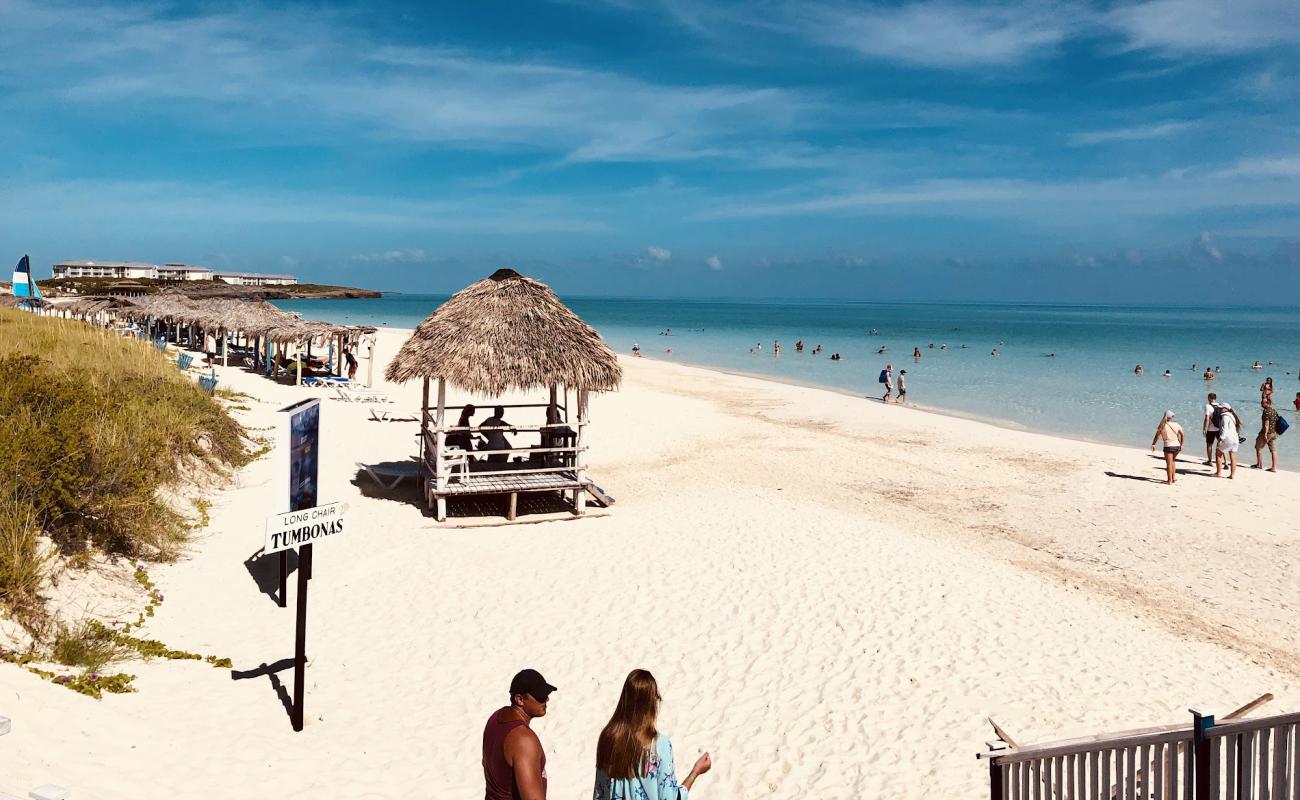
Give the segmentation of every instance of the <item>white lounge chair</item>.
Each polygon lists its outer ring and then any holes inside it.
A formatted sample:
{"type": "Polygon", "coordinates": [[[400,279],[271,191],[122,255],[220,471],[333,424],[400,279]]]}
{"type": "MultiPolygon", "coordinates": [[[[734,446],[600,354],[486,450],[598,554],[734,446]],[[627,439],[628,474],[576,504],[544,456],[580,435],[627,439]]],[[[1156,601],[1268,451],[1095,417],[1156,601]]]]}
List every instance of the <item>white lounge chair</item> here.
{"type": "Polygon", "coordinates": [[[368,408],[371,421],[381,422],[408,421],[419,421],[420,417],[420,411],[413,411],[408,414],[404,414],[385,408],[377,408],[372,405],[368,408]]]}
{"type": "Polygon", "coordinates": [[[337,397],[344,402],[392,402],[385,393],[372,390],[366,390],[350,388],[345,388],[341,386],[335,386],[334,389],[337,397]]]}
{"type": "Polygon", "coordinates": [[[356,462],[357,466],[374,481],[383,488],[389,490],[394,490],[402,480],[408,478],[420,478],[423,474],[421,465],[413,461],[408,462],[393,462],[368,465],[361,462],[356,462]]]}

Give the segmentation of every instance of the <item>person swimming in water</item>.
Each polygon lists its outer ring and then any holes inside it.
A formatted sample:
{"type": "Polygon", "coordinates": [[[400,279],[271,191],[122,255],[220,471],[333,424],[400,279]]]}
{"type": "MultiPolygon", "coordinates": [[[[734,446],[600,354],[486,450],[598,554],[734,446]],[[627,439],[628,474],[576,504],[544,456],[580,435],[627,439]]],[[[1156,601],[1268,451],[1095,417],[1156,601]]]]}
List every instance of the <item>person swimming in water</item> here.
{"type": "Polygon", "coordinates": [[[1135,375],[1139,375],[1143,374],[1143,368],[1141,364],[1135,366],[1134,371],[1133,371],[1135,375]]]}
{"type": "Polygon", "coordinates": [[[1167,378],[1171,378],[1172,374],[1170,370],[1166,369],[1163,374],[1162,377],[1167,378]]]}

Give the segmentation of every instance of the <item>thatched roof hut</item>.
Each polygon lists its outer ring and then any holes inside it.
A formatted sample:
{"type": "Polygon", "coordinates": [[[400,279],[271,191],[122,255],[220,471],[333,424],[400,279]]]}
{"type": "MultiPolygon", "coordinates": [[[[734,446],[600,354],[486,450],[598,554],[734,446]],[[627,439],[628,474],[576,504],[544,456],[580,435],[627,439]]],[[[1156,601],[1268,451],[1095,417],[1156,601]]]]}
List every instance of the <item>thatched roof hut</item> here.
{"type": "Polygon", "coordinates": [[[573,513],[584,514],[586,495],[594,485],[586,472],[584,430],[589,423],[588,393],[615,390],[623,377],[617,358],[595,330],[565,306],[545,284],[503,268],[452,296],[416,328],[386,369],[386,377],[395,383],[423,379],[423,412],[421,418],[421,463],[426,472],[425,497],[439,521],[446,519],[448,498],[455,495],[507,494],[507,519],[514,519],[518,494],[546,493],[572,498],[573,513]],[[545,410],[545,421],[534,424],[490,422],[483,426],[446,423],[446,385],[497,398],[510,390],[549,389],[549,401],[539,404],[496,404],[500,410],[545,410]],[[475,435],[484,436],[484,460],[469,452],[475,435]],[[430,415],[430,382],[437,384],[436,414],[430,415]],[[576,390],[577,414],[571,417],[568,399],[570,390],[576,390]],[[532,432],[540,436],[539,446],[518,441],[532,432]],[[513,445],[504,439],[503,426],[517,439],[513,445]],[[562,403],[558,391],[562,385],[565,394],[562,403]]]}
{"type": "Polygon", "coordinates": [[[510,390],[561,385],[595,391],[615,390],[621,382],[621,368],[616,357],[597,332],[564,305],[548,286],[509,269],[502,269],[455,294],[417,327],[385,370],[388,381],[404,382],[419,378],[440,379],[473,392],[495,396],[510,390]]]}

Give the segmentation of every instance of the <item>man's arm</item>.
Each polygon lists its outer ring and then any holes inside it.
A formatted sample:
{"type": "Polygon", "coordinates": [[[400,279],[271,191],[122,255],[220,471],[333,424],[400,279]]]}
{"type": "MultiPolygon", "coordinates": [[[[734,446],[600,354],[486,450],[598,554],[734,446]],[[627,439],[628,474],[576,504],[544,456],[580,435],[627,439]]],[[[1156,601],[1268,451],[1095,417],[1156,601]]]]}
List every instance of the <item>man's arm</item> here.
{"type": "Polygon", "coordinates": [[[545,791],[542,780],[542,748],[536,734],[527,727],[521,727],[509,733],[504,744],[504,754],[514,773],[515,781],[521,800],[545,800],[545,791]]]}

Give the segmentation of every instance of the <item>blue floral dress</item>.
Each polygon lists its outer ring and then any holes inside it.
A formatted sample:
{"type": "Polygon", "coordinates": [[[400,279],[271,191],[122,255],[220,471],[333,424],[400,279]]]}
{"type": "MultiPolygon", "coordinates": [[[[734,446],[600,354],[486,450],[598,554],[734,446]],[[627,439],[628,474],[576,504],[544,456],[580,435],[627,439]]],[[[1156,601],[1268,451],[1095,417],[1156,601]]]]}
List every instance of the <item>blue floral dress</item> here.
{"type": "Polygon", "coordinates": [[[647,756],[645,775],[637,778],[615,780],[608,777],[602,769],[597,768],[593,800],[688,800],[688,789],[678,783],[671,742],[667,736],[659,734],[647,756]]]}

